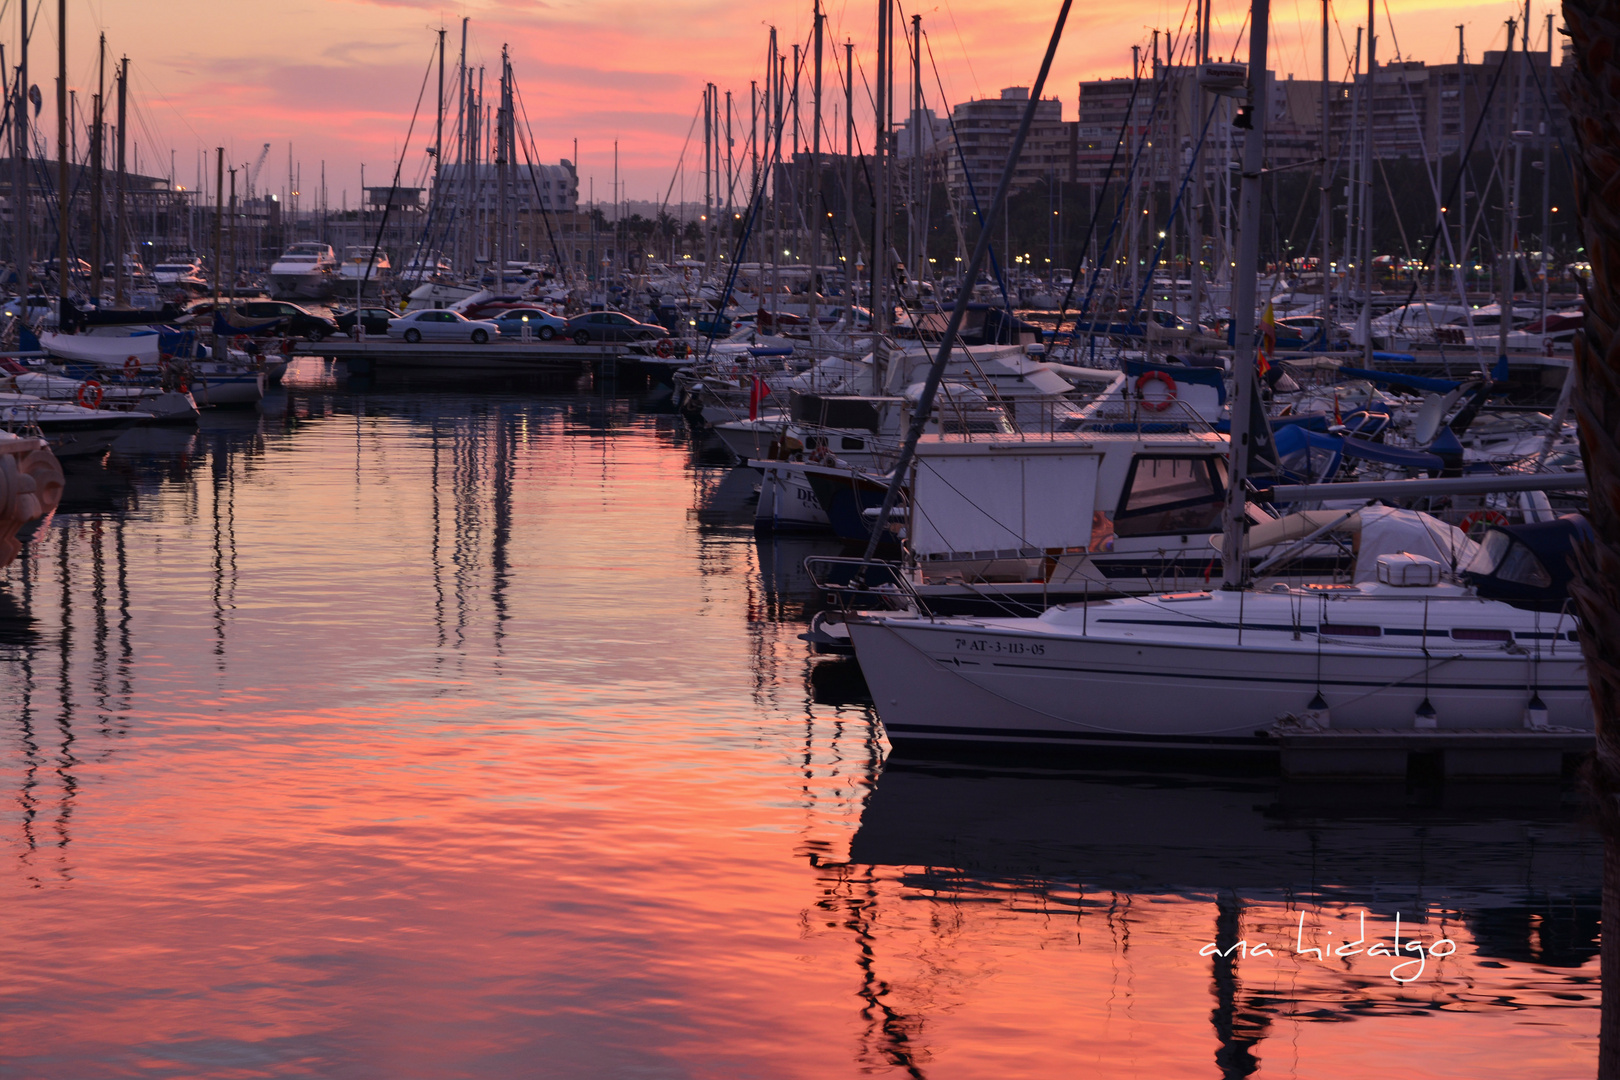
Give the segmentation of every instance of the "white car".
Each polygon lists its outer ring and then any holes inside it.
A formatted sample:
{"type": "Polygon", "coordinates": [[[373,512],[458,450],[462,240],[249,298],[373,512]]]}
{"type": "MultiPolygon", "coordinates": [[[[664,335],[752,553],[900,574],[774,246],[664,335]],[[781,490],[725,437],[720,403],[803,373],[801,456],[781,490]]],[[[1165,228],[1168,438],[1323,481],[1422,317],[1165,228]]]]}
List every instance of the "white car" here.
{"type": "Polygon", "coordinates": [[[407,342],[429,341],[486,343],[498,337],[501,331],[497,323],[487,320],[469,320],[457,312],[446,309],[428,309],[409,313],[390,321],[387,333],[390,338],[401,338],[407,342]]]}

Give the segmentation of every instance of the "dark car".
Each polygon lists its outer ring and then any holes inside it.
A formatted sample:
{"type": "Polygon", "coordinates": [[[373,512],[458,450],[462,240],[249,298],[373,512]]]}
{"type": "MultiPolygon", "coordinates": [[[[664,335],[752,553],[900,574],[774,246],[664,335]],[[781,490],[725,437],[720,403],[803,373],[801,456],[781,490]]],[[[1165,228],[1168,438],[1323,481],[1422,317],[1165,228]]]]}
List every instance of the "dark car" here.
{"type": "Polygon", "coordinates": [[[668,331],[663,326],[640,322],[621,312],[611,311],[600,311],[577,315],[567,321],[566,331],[576,343],[582,345],[597,342],[634,342],[658,340],[668,336],[668,331]]]}
{"type": "MultiPolygon", "coordinates": [[[[368,335],[386,336],[390,322],[398,314],[386,308],[359,308],[358,313],[362,326],[368,335]]],[[[357,312],[353,310],[336,315],[334,319],[338,332],[353,336],[357,312]]]]}
{"type": "Polygon", "coordinates": [[[235,305],[235,311],[242,316],[254,320],[277,318],[281,320],[269,332],[291,336],[304,337],[315,342],[338,332],[338,326],[333,320],[315,314],[297,305],[281,301],[249,301],[235,305]]]}

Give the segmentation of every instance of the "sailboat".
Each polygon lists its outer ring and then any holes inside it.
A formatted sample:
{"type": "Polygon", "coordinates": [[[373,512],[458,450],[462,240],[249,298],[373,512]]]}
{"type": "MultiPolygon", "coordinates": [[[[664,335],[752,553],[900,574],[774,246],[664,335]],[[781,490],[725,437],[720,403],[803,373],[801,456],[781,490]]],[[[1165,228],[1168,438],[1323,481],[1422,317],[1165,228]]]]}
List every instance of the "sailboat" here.
{"type": "Polygon", "coordinates": [[[1234,286],[1237,347],[1223,534],[1219,537],[1222,588],[1063,605],[1032,618],[936,618],[914,613],[866,613],[846,620],[847,629],[886,732],[895,745],[953,741],[1157,748],[1275,755],[1278,725],[1302,730],[1514,732],[1530,729],[1594,730],[1574,617],[1482,596],[1465,575],[1499,572],[1498,551],[1479,550],[1456,529],[1420,512],[1377,508],[1342,514],[1342,525],[1355,518],[1360,540],[1352,583],[1295,587],[1279,582],[1262,592],[1246,580],[1248,536],[1245,492],[1255,381],[1255,296],[1265,109],[1255,104],[1264,83],[1268,0],[1253,0],[1249,95],[1254,127],[1245,141],[1239,256],[1234,286]]]}

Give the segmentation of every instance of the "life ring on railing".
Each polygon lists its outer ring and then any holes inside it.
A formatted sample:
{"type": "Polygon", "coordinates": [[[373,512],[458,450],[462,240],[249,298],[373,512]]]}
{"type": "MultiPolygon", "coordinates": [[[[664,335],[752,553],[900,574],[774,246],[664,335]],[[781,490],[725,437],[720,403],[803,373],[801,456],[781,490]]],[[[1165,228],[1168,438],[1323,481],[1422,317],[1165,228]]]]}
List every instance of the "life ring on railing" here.
{"type": "Polygon", "coordinates": [[[673,345],[669,338],[663,338],[658,341],[654,349],[655,355],[660,358],[667,359],[671,357],[673,353],[673,345]]]}
{"type": "Polygon", "coordinates": [[[141,371],[141,364],[137,357],[129,355],[123,365],[123,371],[124,377],[128,380],[133,380],[139,376],[141,371]]]}
{"type": "Polygon", "coordinates": [[[1138,379],[1135,385],[1137,393],[1141,400],[1141,407],[1147,411],[1160,412],[1167,410],[1178,397],[1177,381],[1165,371],[1151,370],[1143,373],[1138,379]],[[1157,400],[1150,400],[1143,393],[1144,387],[1155,381],[1163,383],[1167,390],[1167,396],[1157,400]]]}
{"type": "Polygon", "coordinates": [[[246,351],[249,340],[248,335],[236,335],[231,340],[231,346],[239,351],[246,351]]]}
{"type": "Polygon", "coordinates": [[[84,408],[95,409],[99,408],[104,396],[104,390],[101,383],[95,380],[88,380],[81,384],[75,396],[76,403],[84,408]]]}
{"type": "Polygon", "coordinates": [[[1472,511],[1459,522],[1458,528],[1471,539],[1475,539],[1474,532],[1475,527],[1482,524],[1504,526],[1510,524],[1507,515],[1489,508],[1472,511]]]}

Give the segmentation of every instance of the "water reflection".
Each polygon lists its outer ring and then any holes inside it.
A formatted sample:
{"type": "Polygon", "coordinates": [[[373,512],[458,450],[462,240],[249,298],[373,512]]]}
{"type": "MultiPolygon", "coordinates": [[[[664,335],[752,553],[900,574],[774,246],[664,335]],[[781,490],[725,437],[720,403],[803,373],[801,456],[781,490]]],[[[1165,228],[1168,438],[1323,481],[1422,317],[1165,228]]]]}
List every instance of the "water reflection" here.
{"type": "MultiPolygon", "coordinates": [[[[1122,776],[991,772],[891,759],[881,767],[844,865],[832,868],[815,858],[827,897],[846,894],[852,881],[884,880],[891,888],[862,891],[862,921],[850,924],[866,986],[871,922],[887,921],[875,909],[927,908],[933,953],[945,957],[970,925],[1020,911],[1048,926],[1063,911],[1072,918],[1076,959],[1099,947],[1127,968],[1139,963],[1163,977],[1166,958],[1206,965],[1214,1064],[1220,1077],[1249,1077],[1273,1054],[1268,1043],[1300,1038],[1277,1028],[1399,1015],[1595,1008],[1601,846],[1565,805],[1567,791],[1522,788],[1492,791],[1495,811],[1408,807],[1395,791],[1370,801],[1367,790],[1295,793],[1283,786],[1122,776]],[[1408,939],[1449,937],[1461,943],[1457,959],[1434,961],[1424,982],[1410,988],[1382,975],[1394,962],[1373,961],[1364,950],[1390,935],[1398,914],[1408,939]],[[1339,933],[1328,947],[1352,940],[1363,911],[1368,942],[1354,958],[1321,964],[1295,950],[1339,933]],[[1280,956],[1244,955],[1262,939],[1280,956]],[[1214,955],[1196,957],[1206,941],[1214,955]]],[[[881,981],[890,996],[946,1005],[940,991],[968,973],[901,962],[918,982],[902,989],[898,972],[881,981]]],[[[1152,997],[1164,988],[1126,982],[1114,990],[1127,1003],[1152,997]]],[[[906,1046],[930,1018],[927,1010],[907,1024],[906,1046]]],[[[1381,1032],[1371,1038],[1400,1042],[1401,1033],[1381,1032]]],[[[1567,1024],[1548,1014],[1539,1023],[1567,1024]]]]}
{"type": "Polygon", "coordinates": [[[1458,1074],[1483,1075],[1511,1047],[1525,1077],[1568,1075],[1589,1057],[1595,995],[1597,850],[1557,791],[1474,807],[1390,790],[1337,797],[1270,784],[969,770],[888,759],[856,664],[811,656],[799,635],[821,603],[802,561],[841,548],[815,539],[755,537],[753,475],[718,460],[681,418],[627,377],[462,383],[357,379],[305,362],[259,412],[209,414],[200,428],[133,431],[104,462],[73,467],[64,508],[34,531],[0,591],[3,745],[4,947],[15,981],[0,990],[8,1070],[41,1077],[219,1075],[228,1059],[244,1074],[393,1075],[1064,1075],[1374,1075],[1399,1072],[1417,1037],[1388,1017],[1424,1017],[1426,1039],[1462,1056],[1458,1074]],[[1284,939],[1302,913],[1307,934],[1341,933],[1359,910],[1384,934],[1397,912],[1428,939],[1447,933],[1463,947],[1407,988],[1363,958],[1331,965],[1199,952],[1199,944],[1284,939]]]}

